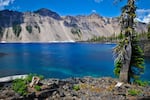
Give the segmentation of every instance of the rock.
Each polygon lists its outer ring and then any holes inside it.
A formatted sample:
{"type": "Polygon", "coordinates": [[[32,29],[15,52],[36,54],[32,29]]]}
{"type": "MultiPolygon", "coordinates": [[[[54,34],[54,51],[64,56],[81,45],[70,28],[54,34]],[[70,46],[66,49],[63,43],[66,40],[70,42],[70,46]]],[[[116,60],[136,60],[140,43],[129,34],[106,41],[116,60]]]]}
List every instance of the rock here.
{"type": "Polygon", "coordinates": [[[76,96],[77,97],[78,96],[77,92],[73,91],[71,93],[72,96],[76,96]]]}
{"type": "Polygon", "coordinates": [[[54,95],[58,94],[58,91],[54,91],[52,95],[54,95]]]}
{"type": "MultiPolygon", "coordinates": [[[[106,36],[104,37],[112,36],[115,32],[117,36],[120,32],[120,30],[119,21],[117,17],[115,18],[111,18],[103,17],[99,15],[95,14],[93,14],[90,16],[65,16],[61,17],[60,15],[53,11],[43,8],[33,12],[21,12],[5,10],[0,11],[1,18],[0,21],[0,27],[4,28],[4,32],[3,32],[1,37],[1,41],[12,42],[55,42],[59,41],[60,42],[67,41],[71,42],[80,41],[86,41],[89,39],[93,38],[95,36],[97,37],[102,36],[106,36]],[[16,33],[13,33],[13,26],[16,22],[22,29],[20,33],[16,36],[16,33]],[[80,32],[80,36],[76,30],[74,31],[76,32],[71,32],[71,29],[73,29],[76,28],[81,31],[80,32]],[[32,32],[27,31],[26,28],[29,24],[31,28],[32,26],[32,32]]],[[[136,26],[136,31],[140,33],[148,31],[147,30],[147,24],[143,24],[139,22],[138,22],[136,26]]]]}
{"type": "Polygon", "coordinates": [[[34,12],[37,13],[43,16],[48,16],[53,18],[57,20],[61,20],[61,18],[57,13],[45,8],[41,8],[43,9],[40,9],[34,12]]]}
{"type": "Polygon", "coordinates": [[[60,92],[59,95],[60,93],[60,97],[65,97],[65,96],[64,92],[60,92]]]}
{"type": "Polygon", "coordinates": [[[33,93],[30,93],[25,97],[30,98],[35,98],[36,95],[35,92],[31,92],[33,93]]]}
{"type": "Polygon", "coordinates": [[[4,86],[4,87],[1,91],[0,89],[1,95],[0,93],[0,98],[8,100],[10,99],[11,100],[44,100],[42,99],[51,100],[133,100],[149,100],[150,94],[150,88],[149,86],[145,87],[143,87],[135,85],[125,84],[125,83],[118,87],[118,86],[115,87],[116,83],[117,85],[118,80],[110,78],[97,78],[87,77],[85,78],[79,78],[61,79],[49,79],[41,81],[42,84],[44,84],[40,87],[42,88],[41,91],[39,91],[33,92],[24,97],[16,94],[17,93],[12,93],[14,92],[8,84],[4,86]],[[132,97],[133,96],[128,95],[128,90],[131,89],[135,89],[135,88],[141,91],[142,91],[141,95],[132,97]],[[74,85],[77,85],[81,88],[77,91],[76,92],[73,88],[74,85]]]}
{"type": "Polygon", "coordinates": [[[32,79],[31,83],[29,85],[30,87],[34,87],[33,86],[38,84],[40,80],[40,78],[36,76],[33,76],[32,79]]]}
{"type": "Polygon", "coordinates": [[[46,80],[42,80],[41,83],[47,85],[57,84],[58,86],[59,82],[59,79],[44,79],[46,80]]]}
{"type": "Polygon", "coordinates": [[[80,78],[79,78],[79,82],[82,83],[84,83],[88,80],[80,78]]]}
{"type": "Polygon", "coordinates": [[[127,88],[131,88],[131,85],[127,84],[125,84],[124,87],[127,88]]]}
{"type": "Polygon", "coordinates": [[[0,57],[4,57],[4,56],[8,55],[8,54],[0,52],[0,57]]]}
{"type": "Polygon", "coordinates": [[[36,97],[41,99],[44,98],[51,96],[54,91],[56,91],[56,89],[52,89],[48,90],[44,90],[36,94],[36,97]]]}
{"type": "Polygon", "coordinates": [[[68,85],[64,85],[62,88],[66,91],[70,88],[69,87],[68,85]]]}
{"type": "Polygon", "coordinates": [[[66,84],[66,81],[60,80],[59,80],[58,84],[61,86],[62,86],[66,84]]]}
{"type": "Polygon", "coordinates": [[[115,86],[116,87],[120,87],[123,83],[122,82],[118,82],[115,86]]]}

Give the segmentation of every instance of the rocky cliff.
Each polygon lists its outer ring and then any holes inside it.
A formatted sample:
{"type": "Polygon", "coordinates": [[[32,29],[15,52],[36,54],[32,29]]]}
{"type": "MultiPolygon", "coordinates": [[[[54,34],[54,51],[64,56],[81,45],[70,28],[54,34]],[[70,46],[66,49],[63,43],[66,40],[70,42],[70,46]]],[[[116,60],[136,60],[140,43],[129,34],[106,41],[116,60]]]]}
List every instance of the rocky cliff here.
{"type": "MultiPolygon", "coordinates": [[[[42,42],[63,41],[68,41],[72,42],[75,41],[85,41],[94,37],[95,36],[107,36],[105,37],[111,36],[115,34],[117,35],[120,31],[119,20],[118,18],[109,18],[103,17],[95,13],[90,14],[92,15],[84,16],[61,16],[55,12],[52,11],[44,8],[43,8],[33,12],[27,12],[21,13],[23,12],[12,11],[6,10],[0,11],[0,41],[15,42],[42,42]]],[[[138,21],[136,31],[141,32],[146,31],[146,24],[140,23],[138,21]]]]}

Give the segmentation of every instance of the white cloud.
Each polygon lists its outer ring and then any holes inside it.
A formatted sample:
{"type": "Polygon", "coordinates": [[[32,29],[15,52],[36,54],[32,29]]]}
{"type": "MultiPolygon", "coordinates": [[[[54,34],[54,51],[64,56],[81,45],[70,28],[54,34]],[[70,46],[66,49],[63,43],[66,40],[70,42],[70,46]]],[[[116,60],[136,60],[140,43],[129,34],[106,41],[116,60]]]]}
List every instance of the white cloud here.
{"type": "Polygon", "coordinates": [[[103,1],[104,0],[93,0],[97,3],[99,3],[103,1]]]}
{"type": "Polygon", "coordinates": [[[4,9],[5,7],[6,6],[7,6],[13,3],[15,1],[13,0],[0,0],[0,10],[4,9]]]}
{"type": "Polygon", "coordinates": [[[137,20],[145,23],[149,23],[150,21],[150,9],[137,9],[136,14],[137,12],[137,19],[136,17],[137,20]]]}
{"type": "Polygon", "coordinates": [[[137,9],[137,13],[150,13],[150,9],[137,9]]]}
{"type": "Polygon", "coordinates": [[[96,13],[96,9],[95,11],[93,8],[92,13],[96,13]]]}
{"type": "Polygon", "coordinates": [[[143,18],[143,22],[148,23],[150,22],[150,14],[148,15],[143,18]]]}

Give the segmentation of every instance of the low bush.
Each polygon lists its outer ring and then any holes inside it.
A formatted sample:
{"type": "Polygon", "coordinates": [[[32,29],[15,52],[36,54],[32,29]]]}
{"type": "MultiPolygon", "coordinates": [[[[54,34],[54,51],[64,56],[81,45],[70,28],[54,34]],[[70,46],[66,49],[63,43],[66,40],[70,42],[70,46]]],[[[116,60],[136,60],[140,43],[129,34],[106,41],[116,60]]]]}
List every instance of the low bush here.
{"type": "Polygon", "coordinates": [[[128,89],[128,94],[132,96],[136,96],[141,94],[141,91],[134,89],[130,89],[129,91],[128,89]]]}
{"type": "Polygon", "coordinates": [[[25,79],[27,83],[30,83],[32,81],[32,77],[35,76],[39,77],[41,81],[42,79],[43,81],[44,77],[43,75],[31,74],[29,74],[25,79]]]}
{"type": "Polygon", "coordinates": [[[77,91],[81,89],[80,88],[79,85],[74,85],[73,88],[73,90],[77,91]]]}
{"type": "MultiPolygon", "coordinates": [[[[39,77],[41,80],[45,78],[41,75],[34,74],[30,74],[24,79],[15,79],[13,82],[12,89],[17,93],[23,96],[27,95],[28,91],[27,89],[27,85],[32,81],[32,77],[35,76],[39,77]]],[[[35,85],[34,88],[35,90],[40,91],[41,90],[41,86],[35,85]]]]}
{"type": "Polygon", "coordinates": [[[35,28],[38,29],[39,34],[41,31],[39,26],[38,25],[34,25],[35,28]]]}
{"type": "Polygon", "coordinates": [[[21,26],[18,24],[14,24],[13,27],[13,33],[18,37],[20,34],[22,30],[21,26]]]}
{"type": "Polygon", "coordinates": [[[13,81],[13,83],[12,87],[15,92],[19,94],[25,96],[23,95],[27,95],[28,91],[27,93],[27,85],[25,80],[21,79],[17,79],[13,81]]]}
{"type": "Polygon", "coordinates": [[[140,85],[138,86],[143,86],[144,87],[150,85],[150,82],[148,81],[136,80],[135,79],[135,84],[140,85]]]}
{"type": "Polygon", "coordinates": [[[32,27],[33,26],[29,25],[27,27],[26,25],[26,30],[30,33],[32,33],[32,27]]]}
{"type": "Polygon", "coordinates": [[[37,85],[35,85],[34,88],[36,91],[40,91],[41,90],[41,86],[37,85]]]}

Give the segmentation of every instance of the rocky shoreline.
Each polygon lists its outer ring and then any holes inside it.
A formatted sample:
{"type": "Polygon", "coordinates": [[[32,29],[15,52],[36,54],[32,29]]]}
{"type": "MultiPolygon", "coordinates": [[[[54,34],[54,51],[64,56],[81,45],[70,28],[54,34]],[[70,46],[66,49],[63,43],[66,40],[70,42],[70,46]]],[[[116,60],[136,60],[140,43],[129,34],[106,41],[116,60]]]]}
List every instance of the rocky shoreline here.
{"type": "Polygon", "coordinates": [[[141,86],[130,84],[124,84],[116,85],[120,82],[116,79],[110,78],[109,77],[99,78],[87,77],[83,77],[85,78],[78,78],[58,79],[45,79],[41,81],[40,82],[42,89],[41,87],[41,91],[33,91],[29,93],[25,96],[21,96],[13,91],[11,87],[12,87],[12,82],[6,83],[1,83],[0,86],[0,100],[150,100],[150,86],[143,87],[141,86]],[[135,89],[141,92],[137,93],[139,94],[134,95],[130,94],[128,90],[135,89]]]}

